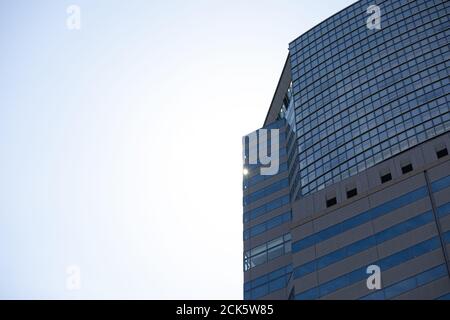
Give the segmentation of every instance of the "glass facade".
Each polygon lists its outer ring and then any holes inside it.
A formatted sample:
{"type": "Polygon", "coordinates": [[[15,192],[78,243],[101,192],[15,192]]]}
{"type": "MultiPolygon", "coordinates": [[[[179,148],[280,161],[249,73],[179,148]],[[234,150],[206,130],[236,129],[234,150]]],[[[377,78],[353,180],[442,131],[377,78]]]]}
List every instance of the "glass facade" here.
{"type": "Polygon", "coordinates": [[[306,195],[358,173],[378,163],[437,135],[450,130],[450,82],[449,78],[450,58],[448,43],[450,36],[450,1],[424,0],[408,1],[388,0],[384,1],[362,0],[335,15],[304,34],[290,44],[290,52],[292,79],[292,90],[295,113],[295,125],[298,147],[300,195],[306,195]],[[381,30],[370,30],[367,26],[367,8],[374,3],[381,8],[381,30]]]}
{"type": "Polygon", "coordinates": [[[282,214],[268,220],[253,227],[248,228],[244,230],[244,240],[248,240],[253,237],[259,235],[263,233],[279,226],[292,220],[292,215],[291,210],[287,212],[282,214]]]}
{"type": "MultiPolygon", "coordinates": [[[[268,144],[268,155],[273,154],[270,149],[272,136],[268,134],[267,139],[260,139],[256,130],[257,141],[251,141],[249,134],[244,140],[244,167],[247,171],[243,179],[243,188],[244,194],[243,201],[244,215],[243,213],[244,230],[243,234],[244,244],[243,267],[245,273],[250,273],[256,268],[265,268],[270,262],[278,260],[291,253],[291,235],[287,226],[292,220],[292,214],[290,206],[290,184],[288,172],[287,149],[288,126],[286,119],[286,112],[290,103],[287,95],[280,112],[275,121],[262,128],[268,130],[279,129],[279,171],[273,175],[262,175],[260,169],[262,164],[249,164],[250,152],[257,154],[262,144],[268,144]],[[256,237],[260,241],[254,242],[256,237]]],[[[285,267],[276,269],[245,283],[244,288],[244,299],[258,299],[277,291],[283,290],[292,276],[292,265],[286,265],[285,267]]],[[[292,137],[293,133],[290,131],[291,144],[296,142],[292,137]]]]}
{"type": "Polygon", "coordinates": [[[245,252],[244,257],[244,271],[247,271],[257,266],[267,263],[267,262],[291,252],[291,237],[290,233],[287,233],[270,241],[245,252]]]}
{"type": "Polygon", "coordinates": [[[285,288],[290,279],[292,275],[292,265],[288,265],[268,273],[253,280],[249,281],[244,284],[244,299],[247,300],[258,299],[267,295],[275,291],[285,288]]]}

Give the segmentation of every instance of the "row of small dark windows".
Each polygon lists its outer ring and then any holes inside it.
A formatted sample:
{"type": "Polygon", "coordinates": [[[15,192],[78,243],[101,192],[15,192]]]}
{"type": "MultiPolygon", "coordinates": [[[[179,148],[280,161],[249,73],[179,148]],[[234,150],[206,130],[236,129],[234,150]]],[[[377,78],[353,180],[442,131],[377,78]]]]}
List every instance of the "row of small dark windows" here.
{"type": "MultiPolygon", "coordinates": [[[[347,199],[353,198],[353,197],[357,196],[358,192],[356,187],[350,189],[348,189],[346,193],[347,197],[347,199]]],[[[333,206],[337,204],[337,198],[335,197],[329,199],[328,198],[326,202],[327,208],[333,206]]]]}
{"type": "MultiPolygon", "coordinates": [[[[440,159],[446,156],[448,156],[448,150],[446,147],[442,147],[438,149],[437,148],[436,155],[438,159],[440,159]]],[[[412,163],[408,163],[403,165],[402,166],[401,168],[402,174],[406,174],[414,170],[412,163]]],[[[385,173],[380,176],[381,182],[383,184],[392,180],[392,175],[390,172],[386,172],[388,173],[385,173]]],[[[355,188],[348,189],[346,193],[347,195],[347,199],[354,197],[358,194],[356,186],[355,188]]],[[[326,200],[326,204],[327,208],[331,207],[337,204],[337,197],[333,197],[326,200]]]]}
{"type": "MultiPolygon", "coordinates": [[[[401,168],[402,174],[406,174],[412,171],[413,171],[413,165],[410,163],[406,164],[403,164],[401,168]]],[[[386,172],[388,173],[385,173],[380,176],[381,182],[383,184],[388,182],[392,180],[392,175],[390,172],[386,172]]]]}

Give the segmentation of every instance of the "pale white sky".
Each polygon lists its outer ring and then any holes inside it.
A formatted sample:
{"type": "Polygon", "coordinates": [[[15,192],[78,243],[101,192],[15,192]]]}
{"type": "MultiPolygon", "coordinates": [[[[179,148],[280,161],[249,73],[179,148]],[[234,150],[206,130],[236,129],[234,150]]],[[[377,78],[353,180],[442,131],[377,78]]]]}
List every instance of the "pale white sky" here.
{"type": "Polygon", "coordinates": [[[241,137],[262,125],[287,54],[288,43],[319,22],[355,1],[350,0],[154,1],[134,0],[130,1],[106,0],[44,1],[0,0],[0,298],[75,298],[242,299],[242,244],[241,137]],[[81,31],[70,31],[66,28],[67,8],[71,3],[81,7],[81,31]],[[81,291],[66,290],[66,266],[77,265],[81,271],[81,291]]]}

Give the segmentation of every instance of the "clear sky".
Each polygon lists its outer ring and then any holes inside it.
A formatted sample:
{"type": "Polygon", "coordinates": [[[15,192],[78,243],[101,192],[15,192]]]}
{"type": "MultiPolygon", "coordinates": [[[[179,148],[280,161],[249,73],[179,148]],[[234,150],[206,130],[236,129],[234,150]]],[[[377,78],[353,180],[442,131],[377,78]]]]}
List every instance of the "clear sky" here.
{"type": "Polygon", "coordinates": [[[241,137],[262,125],[286,57],[289,42],[326,18],[351,4],[354,0],[252,0],[202,1],[96,0],[50,1],[0,0],[0,298],[63,298],[242,299],[242,182],[241,137]],[[66,267],[76,265],[81,272],[81,289],[72,291],[66,289],[66,267]],[[68,30],[66,8],[73,3],[81,8],[81,30],[68,30]]]}

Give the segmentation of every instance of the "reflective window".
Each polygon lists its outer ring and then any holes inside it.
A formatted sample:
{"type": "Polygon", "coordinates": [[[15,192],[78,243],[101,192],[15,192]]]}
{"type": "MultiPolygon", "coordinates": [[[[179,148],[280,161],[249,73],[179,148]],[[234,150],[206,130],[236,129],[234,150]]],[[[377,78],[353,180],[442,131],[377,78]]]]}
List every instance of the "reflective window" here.
{"type": "Polygon", "coordinates": [[[281,197],[267,203],[263,205],[252,210],[247,210],[249,211],[244,212],[244,222],[248,222],[256,218],[264,215],[271,211],[279,208],[290,203],[290,199],[289,194],[285,196],[281,197]]]}
{"type": "Polygon", "coordinates": [[[438,0],[421,0],[406,2],[391,0],[383,1],[383,29],[375,33],[366,27],[366,9],[371,3],[367,0],[362,0],[320,24],[290,43],[292,85],[300,166],[299,181],[303,195],[316,191],[360,172],[388,158],[431,138],[450,130],[450,111],[448,107],[450,102],[447,54],[447,31],[449,2],[438,0]]]}
{"type": "Polygon", "coordinates": [[[283,267],[264,275],[250,281],[244,283],[244,300],[254,299],[258,299],[266,295],[278,290],[285,288],[289,280],[292,273],[292,265],[287,265],[283,267]]]}
{"type": "Polygon", "coordinates": [[[289,182],[287,178],[276,182],[266,187],[254,192],[253,193],[246,196],[244,196],[243,201],[244,206],[246,206],[250,204],[255,201],[259,200],[265,197],[281,190],[288,187],[289,186],[289,182]]]}
{"type": "Polygon", "coordinates": [[[289,233],[282,236],[272,240],[259,246],[245,252],[244,257],[244,271],[247,271],[255,267],[263,264],[267,262],[283,255],[291,251],[291,237],[290,233],[289,233]]]}

